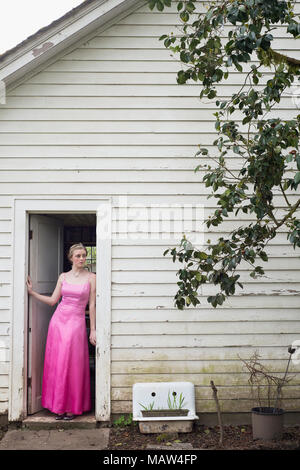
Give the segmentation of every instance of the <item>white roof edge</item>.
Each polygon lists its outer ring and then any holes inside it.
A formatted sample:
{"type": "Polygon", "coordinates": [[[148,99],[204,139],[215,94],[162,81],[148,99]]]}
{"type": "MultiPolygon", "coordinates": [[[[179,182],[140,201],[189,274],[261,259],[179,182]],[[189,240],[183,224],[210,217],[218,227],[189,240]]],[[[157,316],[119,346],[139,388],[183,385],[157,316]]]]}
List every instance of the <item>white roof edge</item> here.
{"type": "Polygon", "coordinates": [[[144,0],[99,0],[92,4],[82,5],[82,9],[77,12],[60,23],[46,29],[44,33],[33,35],[33,39],[19,48],[15,52],[14,50],[5,57],[2,64],[0,62],[0,80],[4,81],[7,86],[11,84],[16,80],[38,67],[53,57],[58,53],[85,37],[94,30],[110,22],[115,17],[127,12],[129,14],[131,9],[147,2],[144,0]]]}

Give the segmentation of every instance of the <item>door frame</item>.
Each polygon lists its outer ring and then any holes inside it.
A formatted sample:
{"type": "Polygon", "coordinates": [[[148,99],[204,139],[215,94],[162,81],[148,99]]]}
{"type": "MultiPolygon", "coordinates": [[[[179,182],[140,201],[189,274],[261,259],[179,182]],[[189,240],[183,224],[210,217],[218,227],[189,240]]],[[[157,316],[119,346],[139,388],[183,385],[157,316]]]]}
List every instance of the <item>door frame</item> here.
{"type": "Polygon", "coordinates": [[[29,214],[34,213],[44,214],[67,213],[95,213],[97,219],[96,238],[97,254],[96,275],[97,288],[96,293],[96,330],[97,338],[95,380],[96,384],[95,403],[95,417],[97,421],[109,421],[111,412],[111,224],[112,202],[111,197],[96,197],[57,196],[45,197],[38,196],[36,197],[15,197],[13,201],[13,230],[12,237],[13,241],[12,280],[12,305],[10,343],[11,358],[10,363],[9,402],[8,417],[9,421],[22,421],[27,415],[27,359],[28,297],[25,283],[28,269],[29,214]]]}

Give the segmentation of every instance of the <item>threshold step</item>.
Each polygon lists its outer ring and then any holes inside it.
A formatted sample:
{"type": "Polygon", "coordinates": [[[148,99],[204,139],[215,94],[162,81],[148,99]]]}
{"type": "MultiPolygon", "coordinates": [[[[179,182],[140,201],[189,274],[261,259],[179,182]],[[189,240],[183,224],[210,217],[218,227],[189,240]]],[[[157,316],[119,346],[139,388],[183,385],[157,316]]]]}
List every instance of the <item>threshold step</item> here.
{"type": "Polygon", "coordinates": [[[47,410],[43,410],[39,412],[32,415],[28,415],[22,422],[22,427],[30,429],[68,429],[73,428],[88,429],[92,429],[97,427],[97,422],[95,418],[95,414],[92,412],[77,416],[73,420],[69,421],[61,420],[55,420],[55,415],[47,410]]]}

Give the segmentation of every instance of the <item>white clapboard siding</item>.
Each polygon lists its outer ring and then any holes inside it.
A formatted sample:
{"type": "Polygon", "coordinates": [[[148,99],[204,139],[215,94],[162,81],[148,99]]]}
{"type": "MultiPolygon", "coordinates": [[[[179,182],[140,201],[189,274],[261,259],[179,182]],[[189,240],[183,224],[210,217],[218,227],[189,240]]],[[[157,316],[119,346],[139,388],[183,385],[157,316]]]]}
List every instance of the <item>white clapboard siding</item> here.
{"type": "MultiPolygon", "coordinates": [[[[101,122],[75,121],[73,122],[64,122],[65,130],[66,133],[80,133],[93,134],[116,133],[120,134],[125,133],[150,133],[167,134],[172,133],[174,126],[174,122],[152,122],[146,121],[142,122],[120,121],[117,123],[110,121],[101,122]]],[[[1,135],[6,133],[15,134],[26,134],[34,133],[38,134],[51,133],[61,134],[61,122],[51,121],[42,122],[38,121],[16,122],[1,122],[1,135]]],[[[214,122],[209,122],[177,121],[177,124],[182,134],[194,134],[200,132],[214,133],[214,122]]],[[[242,126],[239,127],[242,131],[242,126]]]]}
{"type": "MultiPolygon", "coordinates": [[[[83,85],[87,84],[96,85],[100,84],[104,85],[113,84],[111,85],[133,84],[138,85],[142,83],[150,85],[172,85],[177,83],[176,76],[173,72],[164,73],[142,72],[138,72],[130,74],[125,72],[116,73],[84,72],[80,73],[76,72],[68,72],[45,72],[35,76],[27,83],[36,85],[47,84],[59,84],[63,85],[68,84],[79,84],[83,85]]],[[[239,85],[244,75],[241,73],[236,73],[232,72],[232,77],[228,83],[232,84],[239,85]]],[[[267,82],[273,75],[269,70],[260,78],[260,84],[266,86],[267,82]]]]}
{"type": "MultiPolygon", "coordinates": [[[[193,122],[200,123],[208,123],[215,120],[213,114],[215,109],[189,109],[185,108],[168,110],[169,109],[160,109],[159,116],[156,109],[149,108],[146,115],[144,109],[125,109],[121,108],[117,109],[107,109],[103,108],[89,109],[71,108],[73,109],[45,109],[37,108],[34,112],[34,120],[30,113],[31,110],[25,109],[15,109],[12,107],[4,114],[0,114],[1,132],[3,129],[3,123],[8,121],[21,122],[45,122],[53,121],[57,122],[66,121],[95,122],[100,126],[105,122],[149,122],[153,121],[159,123],[166,121],[170,127],[173,121],[187,123],[193,122]]],[[[272,112],[272,115],[287,120],[290,116],[290,109],[279,109],[272,112]]],[[[235,121],[240,122],[241,118],[239,116],[235,121]]]]}
{"type": "MultiPolygon", "coordinates": [[[[174,284],[175,268],[171,271],[161,271],[158,275],[157,270],[147,272],[149,271],[119,271],[113,272],[112,278],[112,282],[116,284],[145,284],[152,283],[174,284]]],[[[279,271],[275,269],[271,272],[268,268],[269,262],[264,266],[265,274],[256,279],[249,277],[250,270],[246,271],[236,270],[235,273],[240,275],[240,282],[254,284],[261,283],[265,289],[265,284],[274,283],[295,283],[299,282],[299,275],[298,271],[300,266],[300,260],[298,260],[298,265],[295,270],[281,270],[279,271]]]]}
{"type": "MultiPolygon", "coordinates": [[[[267,322],[285,322],[289,325],[291,321],[297,322],[299,317],[300,308],[290,309],[286,312],[282,312],[280,308],[273,308],[268,310],[257,308],[255,310],[242,308],[239,311],[222,309],[222,317],[220,320],[220,311],[217,309],[208,309],[194,309],[184,316],[184,322],[189,323],[201,322],[202,325],[205,322],[235,322],[246,324],[250,322],[262,323],[267,322]]],[[[158,322],[165,323],[173,322],[174,323],[183,321],[182,312],[175,309],[159,309],[155,311],[142,309],[128,310],[114,310],[112,317],[112,322],[120,324],[129,322],[148,323],[158,322]]],[[[182,357],[182,360],[186,360],[187,358],[182,357]]]]}
{"type": "MultiPolygon", "coordinates": [[[[218,386],[218,394],[221,398],[222,402],[226,402],[230,400],[236,399],[243,400],[250,400],[251,395],[249,394],[249,390],[245,389],[245,387],[237,385],[234,389],[229,389],[223,386],[218,386]]],[[[127,401],[131,400],[132,396],[132,391],[130,387],[122,388],[124,389],[114,388],[112,390],[112,399],[118,401],[123,400],[127,401]]],[[[196,401],[210,400],[212,391],[211,392],[211,387],[203,386],[197,386],[195,390],[196,401]]],[[[291,385],[288,391],[289,393],[288,398],[299,399],[299,395],[297,392],[297,386],[291,385]]]]}
{"type": "MultiPolygon", "coordinates": [[[[265,270],[265,276],[255,279],[249,278],[250,266],[244,263],[238,269],[245,289],[237,288],[236,294],[215,310],[207,301],[207,296],[216,292],[216,286],[206,285],[199,290],[200,305],[180,311],[174,306],[180,263],[173,263],[170,255],[162,256],[167,248],[179,245],[183,232],[180,228],[170,230],[167,219],[161,226],[155,225],[162,215],[167,218],[169,207],[203,206],[206,219],[216,209],[215,198],[207,199],[210,191],[202,182],[204,170],[195,174],[193,170],[199,164],[209,163],[208,159],[193,158],[200,146],[208,146],[212,156],[219,154],[213,144],[216,137],[213,114],[217,108],[213,101],[199,98],[200,84],[176,85],[176,74],[182,67],[177,55],[173,56],[158,39],[163,34],[172,32],[180,37],[175,4],[163,12],[152,11],[145,5],[104,31],[95,31],[94,37],[68,54],[62,54],[54,62],[8,93],[6,104],[0,107],[0,413],[7,411],[11,319],[13,196],[82,196],[105,195],[112,196],[112,349],[111,380],[112,412],[117,413],[132,412],[132,384],[143,381],[192,381],[196,387],[197,412],[215,412],[215,405],[211,395],[210,380],[216,383],[223,412],[247,412],[252,405],[246,374],[238,356],[247,359],[257,348],[265,364],[277,375],[283,374],[288,356],[287,347],[296,339],[300,339],[299,301],[300,293],[300,253],[288,243],[285,228],[268,245],[269,262],[257,261],[265,270]],[[149,208],[154,231],[149,234],[146,227],[149,208]],[[128,212],[124,211],[124,204],[129,204],[128,212]]],[[[221,236],[228,236],[233,229],[252,220],[251,215],[239,213],[236,217],[232,213],[222,225],[209,230],[198,227],[192,215],[186,228],[190,237],[203,231],[203,248],[221,236]]],[[[292,90],[274,107],[270,116],[288,119],[298,114],[297,97],[292,90]]],[[[229,79],[217,87],[219,98],[228,99],[239,88],[251,64],[246,64],[242,74],[233,69],[229,79]]],[[[276,33],[276,50],[299,58],[299,47],[296,41],[286,36],[284,24],[276,33]]],[[[293,367],[294,379],[286,389],[286,410],[299,410],[299,371],[293,367]]],[[[273,200],[281,216],[286,203],[278,193],[273,200]]],[[[228,166],[235,171],[241,167],[241,159],[233,155],[228,166]]],[[[265,66],[259,88],[265,85],[271,73],[265,66]]],[[[297,195],[287,191],[291,204],[297,200],[297,195]]],[[[199,11],[205,11],[204,2],[199,2],[199,11]]],[[[241,123],[241,114],[236,114],[234,118],[241,123]]],[[[181,213],[173,219],[180,221],[181,213]]]]}
{"type": "MultiPolygon", "coordinates": [[[[48,159],[42,156],[34,158],[18,157],[2,160],[1,163],[2,171],[7,170],[20,170],[24,171],[29,170],[67,170],[122,170],[126,171],[133,170],[167,170],[171,172],[178,171],[185,171],[193,172],[197,164],[201,163],[201,165],[210,163],[208,159],[196,159],[195,157],[185,158],[164,158],[163,160],[155,158],[133,158],[127,157],[125,161],[123,158],[104,159],[106,158],[83,159],[78,157],[68,158],[65,157],[48,159]]],[[[228,163],[227,167],[233,170],[237,170],[243,162],[243,160],[233,158],[228,158],[228,163]]],[[[198,180],[202,180],[205,171],[201,168],[198,173],[200,175],[198,180]]],[[[7,214],[11,214],[8,207],[7,214]]],[[[5,211],[2,218],[6,217],[5,211]]],[[[210,203],[208,199],[206,206],[210,203]]],[[[283,202],[279,200],[278,205],[283,202]]]]}
{"type": "MultiPolygon", "coordinates": [[[[259,298],[255,295],[243,296],[241,301],[241,296],[234,295],[223,304],[222,308],[218,308],[219,313],[224,309],[241,309],[241,304],[247,309],[252,308],[256,309],[258,305],[263,305],[265,309],[272,308],[283,308],[286,310],[289,308],[299,308],[299,295],[283,295],[282,293],[279,295],[260,295],[259,298]]],[[[170,309],[174,308],[174,301],[173,297],[167,296],[144,296],[140,301],[143,309],[152,309],[155,311],[162,309],[170,309]]],[[[136,310],[138,307],[137,297],[134,298],[129,296],[113,296],[112,301],[112,308],[115,309],[136,310]]],[[[210,305],[207,301],[207,297],[199,296],[200,303],[197,307],[197,309],[207,309],[210,305]]],[[[196,307],[190,307],[183,312],[185,316],[196,307]]]]}
{"type": "MultiPolygon", "coordinates": [[[[157,38],[154,33],[151,37],[140,37],[138,42],[135,41],[135,37],[124,37],[123,39],[117,36],[115,37],[110,37],[104,33],[102,37],[98,36],[84,44],[81,48],[92,49],[99,49],[97,48],[106,49],[118,48],[127,49],[163,49],[163,41],[157,42],[157,38]]],[[[281,27],[279,31],[275,31],[273,44],[275,44],[277,49],[297,49],[297,42],[292,36],[288,38],[283,37],[285,32],[284,27],[281,27]]],[[[229,31],[229,27],[226,26],[220,36],[222,39],[226,37],[229,31]],[[226,36],[223,34],[226,33],[226,36]]],[[[132,21],[130,18],[138,20],[142,19],[140,15],[131,15],[127,17],[127,21],[132,21]]],[[[178,32],[173,32],[176,37],[181,36],[178,32]]],[[[125,25],[126,18],[121,22],[125,25]]],[[[176,20],[176,15],[174,15],[174,25],[176,20]]],[[[159,18],[164,18],[160,14],[159,18]]]]}
{"type": "MultiPolygon", "coordinates": [[[[127,263],[131,262],[135,263],[134,270],[144,270],[140,263],[135,261],[135,259],[143,258],[143,264],[146,263],[146,269],[156,270],[158,268],[165,270],[171,270],[175,269],[173,262],[170,262],[170,256],[168,259],[168,254],[163,256],[164,251],[168,248],[163,244],[159,245],[151,245],[151,251],[146,253],[144,247],[139,245],[134,246],[130,245],[126,246],[114,245],[112,249],[113,269],[115,269],[114,261],[115,259],[123,260],[124,265],[123,269],[128,268],[127,263]]],[[[293,260],[297,263],[299,259],[299,254],[290,243],[289,245],[284,244],[282,245],[277,244],[267,246],[266,251],[269,257],[270,263],[280,263],[280,268],[285,265],[285,260],[287,259],[288,266],[291,267],[290,264],[293,260]]],[[[269,262],[266,266],[267,270],[271,269],[269,262]]],[[[278,269],[276,264],[274,269],[278,269]]]]}
{"type": "MultiPolygon", "coordinates": [[[[141,96],[156,97],[164,96],[171,97],[193,97],[197,99],[199,95],[199,85],[196,83],[179,86],[174,80],[174,84],[150,85],[141,83],[137,85],[109,84],[87,84],[83,87],[77,84],[47,84],[47,96],[52,97],[68,96],[71,97],[120,97],[143,97],[141,96]]],[[[43,93],[43,85],[37,84],[28,84],[19,87],[10,93],[12,97],[41,97],[43,93]]],[[[216,90],[219,97],[230,97],[241,88],[241,84],[233,84],[230,82],[216,85],[216,90]]],[[[264,89],[264,84],[257,84],[257,90],[264,89]]],[[[247,84],[243,89],[248,90],[247,84]]]]}
{"type": "Polygon", "coordinates": [[[10,359],[9,348],[9,342],[11,327],[11,312],[10,308],[11,300],[11,281],[12,277],[11,272],[11,257],[12,251],[10,241],[12,227],[11,226],[11,219],[12,211],[10,206],[11,202],[2,197],[0,204],[0,413],[4,413],[7,412],[8,402],[8,377],[10,368],[9,357],[10,359]]]}
{"type": "MultiPolygon", "coordinates": [[[[234,408],[236,412],[251,408],[253,406],[253,402],[251,399],[251,395],[245,386],[236,385],[233,389],[222,385],[218,387],[218,396],[223,412],[230,411],[234,408]]],[[[125,408],[127,412],[131,412],[132,388],[130,387],[124,387],[121,389],[117,387],[112,389],[112,397],[115,412],[124,412],[125,408]]],[[[203,385],[201,386],[196,386],[195,391],[196,405],[199,412],[203,411],[204,412],[210,411],[215,412],[215,405],[211,400],[211,387],[203,385]]],[[[299,400],[298,387],[294,385],[290,385],[287,397],[285,392],[285,398],[290,400],[291,406],[288,411],[296,410],[299,405],[299,400]]],[[[163,376],[158,376],[158,379],[161,380],[163,376]]]]}
{"type": "MultiPolygon", "coordinates": [[[[283,283],[262,282],[260,279],[255,282],[244,282],[242,278],[243,288],[237,286],[235,296],[256,295],[278,295],[281,293],[287,296],[299,296],[300,292],[300,282],[289,282],[283,283]]],[[[128,284],[113,284],[112,289],[113,295],[123,297],[127,296],[132,297],[160,297],[164,296],[166,297],[175,295],[176,291],[178,288],[175,283],[170,285],[166,283],[162,285],[160,283],[154,284],[128,284]]],[[[199,288],[199,294],[205,296],[212,296],[220,289],[212,284],[205,284],[199,288]]],[[[160,279],[159,274],[156,280],[160,279]]],[[[164,282],[162,278],[160,282],[164,282]]]]}
{"type": "MultiPolygon", "coordinates": [[[[132,362],[167,361],[175,363],[181,361],[185,363],[199,361],[203,361],[208,366],[211,360],[214,365],[218,360],[221,365],[224,361],[228,361],[241,365],[241,360],[247,360],[253,352],[252,345],[244,346],[241,350],[237,350],[233,345],[226,348],[226,351],[222,346],[211,348],[206,347],[198,348],[191,348],[184,345],[180,348],[173,348],[168,345],[161,345],[160,347],[138,348],[114,348],[112,351],[112,358],[113,362],[128,361],[132,362]]],[[[285,352],[284,348],[279,346],[269,347],[265,345],[260,347],[261,362],[266,365],[267,364],[274,368],[274,366],[285,358],[285,352]]],[[[247,389],[243,392],[247,393],[247,389]]]]}
{"type": "MultiPolygon", "coordinates": [[[[296,334],[300,334],[300,329],[299,322],[294,322],[290,321],[285,323],[273,321],[271,327],[268,321],[255,322],[242,322],[238,321],[234,322],[224,322],[220,321],[214,322],[176,322],[150,322],[147,326],[147,334],[152,335],[176,335],[180,334],[189,335],[213,335],[218,335],[243,334],[247,335],[254,334],[271,334],[270,329],[272,326],[273,332],[284,333],[288,333],[293,330],[296,334]]],[[[136,322],[128,323],[113,324],[112,331],[114,335],[122,335],[127,336],[132,335],[143,335],[145,332],[145,324],[136,322]]]]}
{"type": "Polygon", "coordinates": [[[0,387],[3,388],[8,388],[8,374],[5,374],[1,375],[0,373],[0,387]]]}
{"type": "Polygon", "coordinates": [[[10,326],[11,316],[11,312],[9,310],[1,309],[0,314],[0,318],[1,324],[4,323],[5,323],[9,326],[10,326]]]}
{"type": "Polygon", "coordinates": [[[8,389],[4,387],[1,387],[0,392],[0,412],[1,414],[5,414],[7,410],[8,402],[8,389]]]}
{"type": "MultiPolygon", "coordinates": [[[[62,108],[79,109],[110,109],[112,106],[111,97],[103,96],[88,96],[84,95],[80,96],[50,96],[7,96],[7,102],[6,107],[9,109],[17,108],[30,110],[35,108],[42,109],[62,108]]],[[[118,96],[117,103],[114,104],[115,109],[195,109],[203,109],[216,110],[215,103],[205,100],[200,100],[197,95],[193,96],[168,96],[164,95],[158,96],[136,96],[118,96]]],[[[281,98],[281,109],[286,109],[292,111],[292,116],[298,111],[291,109],[293,95],[281,98]]],[[[272,109],[277,111],[278,105],[272,109]]],[[[30,116],[33,120],[35,114],[30,116]]],[[[144,117],[148,116],[145,113],[144,117]]]]}
{"type": "MultiPolygon", "coordinates": [[[[11,303],[12,273],[11,269],[12,261],[12,248],[11,244],[12,222],[12,199],[4,196],[0,196],[0,414],[7,414],[8,406],[9,389],[8,387],[10,368],[10,344],[11,322],[11,303]]],[[[1,160],[0,165],[1,168],[1,160]]]]}

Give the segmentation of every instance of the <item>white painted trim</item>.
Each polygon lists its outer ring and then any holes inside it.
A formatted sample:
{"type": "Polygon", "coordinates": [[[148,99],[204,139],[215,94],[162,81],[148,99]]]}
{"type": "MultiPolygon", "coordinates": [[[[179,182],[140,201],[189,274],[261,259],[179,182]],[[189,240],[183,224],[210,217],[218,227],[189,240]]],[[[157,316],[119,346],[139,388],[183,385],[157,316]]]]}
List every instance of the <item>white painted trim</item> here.
{"type": "Polygon", "coordinates": [[[101,0],[91,5],[84,6],[77,13],[72,16],[68,17],[60,23],[46,30],[44,34],[40,34],[33,38],[31,42],[25,44],[23,48],[18,49],[15,53],[13,52],[4,59],[3,64],[0,63],[0,80],[5,81],[6,86],[33,70],[41,66],[59,53],[68,49],[79,41],[85,38],[98,28],[109,25],[120,15],[128,14],[136,7],[145,3],[145,1],[137,0],[101,0]],[[37,55],[33,52],[39,49],[42,51],[37,55]]]}
{"type": "Polygon", "coordinates": [[[111,202],[107,202],[102,204],[97,213],[97,271],[96,269],[97,277],[96,281],[97,285],[97,310],[96,333],[97,337],[96,358],[96,394],[98,394],[96,402],[96,419],[100,421],[109,421],[111,413],[111,402],[110,398],[111,384],[111,272],[112,268],[111,263],[112,258],[111,253],[111,225],[112,213],[111,202]]]}
{"type": "Polygon", "coordinates": [[[11,353],[9,391],[9,421],[20,421],[26,416],[27,384],[27,343],[26,339],[27,323],[27,296],[25,283],[27,271],[28,221],[28,213],[45,213],[52,214],[61,212],[76,213],[97,213],[97,253],[101,253],[97,258],[97,292],[96,319],[97,341],[98,345],[96,351],[96,420],[103,421],[109,421],[111,408],[110,401],[110,361],[111,354],[110,350],[111,320],[111,197],[79,197],[55,196],[50,198],[36,197],[15,197],[13,203],[13,275],[11,333],[10,349],[11,353]],[[106,215],[103,219],[103,209],[106,215]],[[106,228],[105,237],[103,235],[106,228]]]}

